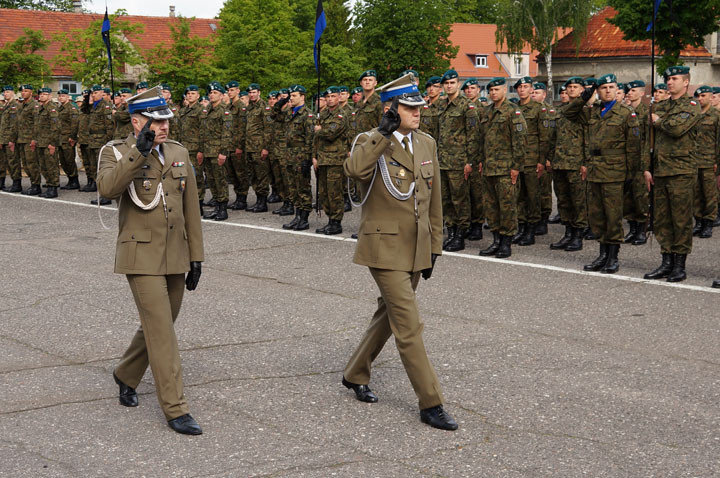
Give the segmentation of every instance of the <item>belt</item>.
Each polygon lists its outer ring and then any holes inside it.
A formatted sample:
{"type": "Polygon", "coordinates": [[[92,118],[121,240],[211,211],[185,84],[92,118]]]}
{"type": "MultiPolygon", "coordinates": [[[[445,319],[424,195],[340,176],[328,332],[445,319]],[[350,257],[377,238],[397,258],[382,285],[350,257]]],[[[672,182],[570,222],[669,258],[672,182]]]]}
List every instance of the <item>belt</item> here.
{"type": "Polygon", "coordinates": [[[593,156],[599,156],[614,155],[625,154],[627,150],[623,149],[604,149],[596,148],[590,150],[590,155],[593,156]]]}

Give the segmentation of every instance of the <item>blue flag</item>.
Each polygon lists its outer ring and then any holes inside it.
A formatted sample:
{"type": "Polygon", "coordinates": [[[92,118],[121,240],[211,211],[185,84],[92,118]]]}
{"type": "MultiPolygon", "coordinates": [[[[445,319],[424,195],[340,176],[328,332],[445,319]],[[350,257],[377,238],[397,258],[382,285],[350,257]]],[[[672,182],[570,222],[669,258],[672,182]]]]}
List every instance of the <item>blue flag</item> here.
{"type": "Polygon", "coordinates": [[[107,6],[101,30],[101,35],[104,43],[106,47],[108,56],[109,64],[109,68],[112,69],[112,62],[110,42],[110,21],[108,15],[107,6]]]}
{"type": "Polygon", "coordinates": [[[327,25],[326,18],[322,3],[322,0],[318,0],[316,12],[315,34],[314,39],[314,59],[316,70],[318,73],[319,71],[318,44],[323,33],[327,25]]]}
{"type": "Polygon", "coordinates": [[[663,0],[654,0],[654,9],[652,21],[649,24],[646,29],[646,33],[647,32],[651,31],[656,20],[659,7],[662,1],[663,0]]]}

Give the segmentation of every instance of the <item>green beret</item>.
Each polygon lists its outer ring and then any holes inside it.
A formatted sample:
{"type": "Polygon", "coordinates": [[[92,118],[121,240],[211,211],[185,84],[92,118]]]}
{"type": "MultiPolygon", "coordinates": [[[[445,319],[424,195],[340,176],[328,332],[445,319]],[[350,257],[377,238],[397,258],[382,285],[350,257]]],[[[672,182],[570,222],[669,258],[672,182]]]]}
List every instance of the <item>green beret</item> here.
{"type": "Polygon", "coordinates": [[[477,86],[478,84],[478,80],[475,78],[468,78],[463,84],[461,88],[463,90],[465,90],[468,86],[475,85],[477,86]]]}
{"type": "Polygon", "coordinates": [[[289,88],[283,88],[279,90],[279,93],[282,94],[289,94],[289,88]]]}
{"type": "Polygon", "coordinates": [[[412,74],[415,78],[419,78],[419,74],[414,70],[410,69],[405,69],[400,76],[404,76],[407,74],[412,74]]]}
{"type": "Polygon", "coordinates": [[[192,85],[188,85],[185,90],[186,92],[189,91],[199,91],[199,89],[197,85],[191,84],[192,85]]]}
{"type": "Polygon", "coordinates": [[[10,85],[6,85],[2,87],[2,91],[14,91],[14,87],[10,85]]]}
{"type": "Polygon", "coordinates": [[[232,80],[234,81],[229,81],[225,86],[226,89],[235,88],[239,88],[240,85],[239,82],[232,80]]]}
{"type": "Polygon", "coordinates": [[[458,75],[456,71],[452,69],[448,69],[442,76],[441,79],[441,83],[443,83],[447,81],[448,80],[458,78],[458,75]]]}
{"type": "Polygon", "coordinates": [[[617,79],[615,75],[613,74],[607,74],[600,77],[600,78],[595,81],[598,86],[606,84],[617,83],[617,79]]]}
{"type": "Polygon", "coordinates": [[[660,83],[656,84],[654,89],[653,92],[657,91],[658,90],[663,90],[667,91],[667,85],[664,83],[660,83]]]}
{"type": "Polygon", "coordinates": [[[663,76],[666,82],[669,77],[677,75],[688,75],[690,71],[690,67],[679,65],[677,66],[673,66],[669,67],[664,71],[663,76]]]}
{"type": "Polygon", "coordinates": [[[488,90],[489,89],[493,87],[502,86],[506,84],[506,82],[505,78],[500,77],[496,77],[491,79],[487,85],[488,90]]]}
{"type": "Polygon", "coordinates": [[[571,84],[577,84],[583,86],[584,86],[584,81],[582,77],[576,76],[574,76],[569,78],[569,79],[565,81],[564,86],[566,87],[571,84]]]}
{"type": "Polygon", "coordinates": [[[586,86],[597,85],[597,79],[592,77],[587,77],[589,78],[585,78],[583,82],[583,86],[586,86]]]}
{"type": "Polygon", "coordinates": [[[90,88],[82,91],[82,95],[89,95],[91,92],[90,88]]]}
{"type": "Polygon", "coordinates": [[[248,96],[248,91],[246,90],[241,90],[239,94],[239,96],[248,96]]]}
{"type": "Polygon", "coordinates": [[[209,97],[207,96],[202,96],[200,99],[200,101],[209,101],[209,97]]]}
{"type": "Polygon", "coordinates": [[[431,85],[441,83],[441,77],[439,76],[430,76],[426,82],[425,86],[426,88],[431,85]]]}
{"type": "Polygon", "coordinates": [[[352,89],[351,94],[362,93],[363,91],[361,87],[356,87],[352,89]]]}
{"type": "Polygon", "coordinates": [[[51,89],[48,87],[43,87],[38,90],[40,94],[41,93],[52,93],[52,89],[51,89]]]}
{"type": "Polygon", "coordinates": [[[567,86],[564,84],[559,87],[559,92],[563,92],[567,90],[567,86]]]}
{"type": "Polygon", "coordinates": [[[330,93],[328,89],[321,91],[320,95],[318,95],[322,98],[326,98],[329,94],[330,93]]]}
{"type": "Polygon", "coordinates": [[[247,91],[260,90],[261,90],[261,86],[257,83],[252,83],[248,86],[247,91]]]}
{"type": "Polygon", "coordinates": [[[640,80],[634,80],[629,82],[628,82],[626,86],[630,89],[640,87],[645,88],[646,85],[644,81],[640,80]]]}
{"type": "Polygon", "coordinates": [[[120,94],[130,94],[133,92],[128,88],[121,88],[119,91],[120,94]]]}
{"type": "Polygon", "coordinates": [[[149,85],[147,82],[143,81],[144,82],[139,82],[136,86],[136,90],[142,88],[149,89],[149,85]]]}
{"type": "Polygon", "coordinates": [[[338,92],[349,92],[349,88],[346,86],[338,86],[338,92]]]}
{"type": "Polygon", "coordinates": [[[533,81],[531,77],[527,76],[526,76],[519,78],[515,83],[513,87],[517,89],[520,85],[524,84],[528,84],[532,85],[533,81]]]}
{"type": "Polygon", "coordinates": [[[108,87],[104,87],[103,90],[103,92],[107,94],[111,94],[112,92],[112,90],[108,87]]]}
{"type": "Polygon", "coordinates": [[[709,86],[705,85],[702,85],[695,90],[694,95],[695,97],[699,97],[700,94],[707,93],[713,93],[713,88],[709,86]]]}
{"type": "Polygon", "coordinates": [[[276,98],[278,95],[278,91],[276,90],[272,90],[267,94],[267,98],[276,98]]]}
{"type": "Polygon", "coordinates": [[[625,91],[625,85],[623,83],[619,82],[617,84],[618,89],[625,91]]]}
{"type": "Polygon", "coordinates": [[[297,92],[303,94],[303,95],[306,94],[306,89],[304,86],[296,84],[297,85],[293,85],[288,89],[290,93],[295,92],[297,92]]]}
{"type": "Polygon", "coordinates": [[[212,82],[207,86],[206,90],[208,91],[208,95],[212,90],[218,91],[223,94],[227,91],[225,89],[219,82],[212,82]]]}
{"type": "Polygon", "coordinates": [[[100,85],[96,84],[92,86],[91,89],[93,92],[98,91],[103,91],[103,87],[100,85]]]}
{"type": "Polygon", "coordinates": [[[66,89],[59,89],[57,93],[58,95],[65,94],[65,95],[69,94],[69,91],[66,89]]]}
{"type": "Polygon", "coordinates": [[[336,86],[331,86],[327,88],[328,93],[339,93],[340,91],[340,87],[336,86]]]}
{"type": "Polygon", "coordinates": [[[716,94],[720,93],[720,87],[713,87],[713,93],[716,94]]]}
{"type": "Polygon", "coordinates": [[[377,73],[375,70],[371,69],[370,70],[366,70],[363,72],[361,74],[358,79],[358,81],[361,81],[364,77],[368,77],[371,76],[376,78],[377,80],[377,73]]]}
{"type": "Polygon", "coordinates": [[[546,90],[547,88],[545,84],[541,82],[537,82],[533,83],[533,89],[538,90],[546,90]]]}
{"type": "Polygon", "coordinates": [[[173,91],[172,90],[171,85],[164,83],[161,85],[161,90],[173,91]]]}

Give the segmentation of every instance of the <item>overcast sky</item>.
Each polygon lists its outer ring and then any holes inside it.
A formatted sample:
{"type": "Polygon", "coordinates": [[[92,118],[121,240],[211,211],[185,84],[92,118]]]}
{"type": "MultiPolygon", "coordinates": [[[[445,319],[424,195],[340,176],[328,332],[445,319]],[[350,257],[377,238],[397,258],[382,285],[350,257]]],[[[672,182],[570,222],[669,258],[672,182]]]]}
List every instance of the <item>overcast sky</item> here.
{"type": "MultiPolygon", "coordinates": [[[[107,5],[109,13],[113,13],[120,8],[124,9],[131,15],[158,16],[169,16],[169,5],[175,5],[176,15],[181,15],[187,17],[208,18],[213,18],[217,16],[223,4],[223,0],[169,0],[165,2],[150,1],[144,0],[108,0],[107,5]]],[[[104,0],[96,0],[84,4],[85,8],[96,13],[104,13],[106,5],[104,0]]]]}

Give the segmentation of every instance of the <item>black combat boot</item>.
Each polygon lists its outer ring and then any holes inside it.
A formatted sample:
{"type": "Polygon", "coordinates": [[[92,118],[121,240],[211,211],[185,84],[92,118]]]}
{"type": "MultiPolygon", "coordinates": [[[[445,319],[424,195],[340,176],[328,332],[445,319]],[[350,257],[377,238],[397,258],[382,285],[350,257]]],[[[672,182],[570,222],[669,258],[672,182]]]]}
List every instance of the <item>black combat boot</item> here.
{"type": "Polygon", "coordinates": [[[674,265],[674,255],[670,253],[662,253],[662,261],[660,266],[651,272],[644,275],[644,279],[648,279],[652,280],[665,278],[669,276],[673,269],[674,265]]]}
{"type": "Polygon", "coordinates": [[[702,228],[698,236],[700,238],[711,238],[713,233],[712,229],[712,225],[713,221],[711,220],[702,219],[702,228]]]}
{"type": "Polygon", "coordinates": [[[295,213],[295,217],[288,223],[282,225],[282,228],[288,230],[292,230],[296,226],[300,219],[300,214],[301,212],[298,208],[295,213]]]}
{"type": "Polygon", "coordinates": [[[482,223],[471,223],[467,239],[471,241],[475,241],[482,240],[483,236],[482,227],[482,223]]]}
{"type": "Polygon", "coordinates": [[[695,224],[693,228],[693,233],[692,231],[693,236],[698,236],[700,233],[702,229],[703,225],[703,221],[699,218],[695,218],[695,224]]]}
{"type": "Polygon", "coordinates": [[[203,208],[204,202],[201,200],[199,200],[199,205],[200,215],[202,219],[204,213],[203,208]]]}
{"type": "Polygon", "coordinates": [[[327,224],[325,226],[316,228],[315,233],[320,234],[325,234],[325,233],[330,225],[330,222],[333,221],[329,219],[327,224]]]}
{"type": "Polygon", "coordinates": [[[585,265],[583,268],[584,271],[598,271],[602,269],[605,265],[607,261],[608,257],[608,244],[599,243],[599,253],[598,257],[589,264],[585,265]]]}
{"type": "Polygon", "coordinates": [[[309,223],[308,219],[309,215],[309,211],[302,211],[301,210],[300,215],[298,222],[294,227],[294,230],[300,231],[309,229],[309,223]]]}
{"type": "Polygon", "coordinates": [[[518,244],[528,226],[526,222],[520,222],[517,229],[517,233],[511,238],[512,244],[518,244]]]}
{"type": "Polygon", "coordinates": [[[637,234],[639,224],[635,221],[631,220],[628,221],[630,228],[629,232],[625,235],[624,239],[624,243],[632,243],[635,238],[637,234]]]}
{"type": "Polygon", "coordinates": [[[80,189],[79,178],[76,176],[73,177],[69,177],[67,182],[66,185],[60,187],[61,190],[76,190],[80,189]]]}
{"type": "Polygon", "coordinates": [[[22,191],[22,184],[21,179],[14,179],[12,183],[12,184],[8,190],[8,192],[15,193],[21,193],[22,191]]]}
{"type": "Polygon", "coordinates": [[[229,209],[234,210],[243,210],[247,209],[247,196],[244,194],[236,194],[236,200],[228,206],[229,209]]]}
{"type": "Polygon", "coordinates": [[[571,238],[570,242],[566,245],[565,251],[572,252],[578,251],[582,250],[583,244],[584,228],[572,228],[571,238]]]}
{"type": "Polygon", "coordinates": [[[717,279],[713,280],[711,287],[714,288],[720,288],[720,279],[717,279]]]}
{"type": "Polygon", "coordinates": [[[208,207],[212,207],[214,208],[216,207],[218,203],[216,199],[214,197],[206,204],[208,207]]]}
{"type": "MultiPolygon", "coordinates": [[[[101,196],[99,204],[102,206],[109,205],[113,202],[112,201],[108,199],[101,196]]],[[[98,205],[98,200],[96,199],[94,199],[90,201],[90,204],[94,205],[98,205]]]]}
{"type": "Polygon", "coordinates": [[[536,223],[535,228],[535,233],[534,231],[535,236],[540,236],[547,235],[548,233],[548,220],[547,218],[543,218],[539,223],[536,223]]]}
{"type": "Polygon", "coordinates": [[[203,219],[215,219],[218,213],[219,207],[216,202],[216,205],[212,210],[207,212],[203,215],[203,219]]]}
{"type": "Polygon", "coordinates": [[[275,193],[274,189],[273,191],[266,199],[267,203],[270,204],[278,203],[282,201],[281,197],[275,193]]]}
{"type": "Polygon", "coordinates": [[[608,244],[607,247],[608,255],[607,260],[604,266],[601,270],[602,273],[609,274],[613,274],[619,270],[619,266],[618,255],[620,247],[620,244],[608,244]]]}
{"type": "Polygon", "coordinates": [[[672,270],[667,278],[667,282],[678,282],[682,281],[686,279],[686,272],[685,267],[687,254],[674,254],[674,261],[672,270]]]}
{"type": "Polygon", "coordinates": [[[564,250],[571,241],[572,237],[573,228],[569,225],[565,225],[565,231],[563,237],[559,241],[550,244],[550,249],[555,250],[564,250]]]}
{"type": "Polygon", "coordinates": [[[287,216],[294,215],[295,213],[295,209],[293,205],[290,201],[287,201],[285,207],[280,209],[282,210],[277,214],[280,216],[287,216]]]}
{"type": "Polygon", "coordinates": [[[48,186],[45,192],[40,195],[40,197],[49,198],[57,198],[58,196],[58,187],[56,186],[48,186]]]}
{"type": "Polygon", "coordinates": [[[256,203],[253,207],[248,209],[248,211],[250,211],[254,213],[259,213],[268,212],[267,199],[266,197],[261,195],[262,196],[258,196],[256,203]]]}
{"type": "Polygon", "coordinates": [[[6,190],[5,185],[5,176],[3,176],[0,181],[0,191],[2,191],[6,190]]]}
{"type": "Polygon", "coordinates": [[[586,240],[598,240],[597,236],[593,233],[590,227],[585,227],[585,228],[581,230],[581,238],[583,238],[586,240]]]}
{"type": "Polygon", "coordinates": [[[97,188],[96,183],[94,179],[89,179],[88,178],[87,183],[84,187],[79,190],[82,192],[96,192],[97,188]]]}
{"type": "Polygon", "coordinates": [[[350,212],[352,209],[352,205],[351,205],[349,196],[346,195],[344,198],[344,212],[350,212]]]}
{"type": "Polygon", "coordinates": [[[228,219],[227,206],[227,201],[223,201],[225,202],[219,202],[218,205],[217,212],[214,218],[215,221],[223,221],[228,219]]]}
{"type": "Polygon", "coordinates": [[[444,241],[443,240],[442,249],[445,250],[446,246],[452,241],[457,232],[457,226],[448,226],[447,229],[448,234],[444,241]]]}
{"type": "Polygon", "coordinates": [[[559,224],[561,221],[561,217],[559,213],[558,214],[548,217],[548,223],[551,224],[559,224]]]}
{"type": "Polygon", "coordinates": [[[31,187],[24,191],[22,194],[31,196],[38,195],[41,193],[41,189],[39,184],[32,184],[31,187]]]}
{"type": "Polygon", "coordinates": [[[448,252],[455,252],[459,251],[464,250],[465,246],[465,242],[464,238],[466,231],[465,229],[456,226],[456,232],[453,237],[451,241],[446,245],[445,250],[448,252]]]}
{"type": "Polygon", "coordinates": [[[501,237],[498,231],[492,231],[493,237],[493,241],[488,248],[479,251],[479,256],[492,256],[496,254],[500,246],[500,239],[501,237]]]}
{"type": "Polygon", "coordinates": [[[719,207],[718,212],[716,218],[713,223],[713,227],[720,227],[720,209],[719,207]]]}
{"type": "Polygon", "coordinates": [[[341,224],[341,221],[337,220],[330,220],[330,221],[325,231],[326,236],[327,235],[336,235],[342,233],[343,231],[341,224]]]}
{"type": "Polygon", "coordinates": [[[495,255],[496,258],[507,258],[511,256],[511,247],[513,236],[508,236],[500,235],[500,242],[499,247],[495,255]]]}
{"type": "Polygon", "coordinates": [[[520,239],[517,244],[521,246],[527,246],[535,244],[535,239],[537,224],[539,223],[529,223],[526,227],[523,235],[520,239]]]}
{"type": "Polygon", "coordinates": [[[642,245],[646,244],[647,240],[646,229],[647,229],[647,225],[646,221],[641,223],[638,223],[637,230],[636,234],[632,242],[632,245],[642,245]]]}

